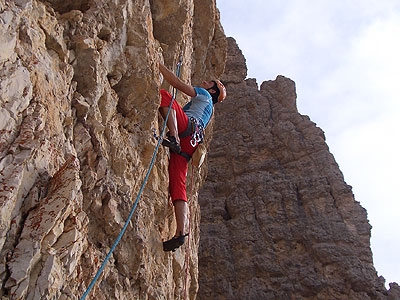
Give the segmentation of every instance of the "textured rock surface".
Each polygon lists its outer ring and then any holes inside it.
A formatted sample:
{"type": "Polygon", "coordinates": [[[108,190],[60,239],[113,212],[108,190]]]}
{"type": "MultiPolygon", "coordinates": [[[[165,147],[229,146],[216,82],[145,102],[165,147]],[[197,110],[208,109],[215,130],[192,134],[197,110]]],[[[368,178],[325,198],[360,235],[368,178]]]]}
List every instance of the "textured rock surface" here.
{"type": "Polygon", "coordinates": [[[366,212],[354,198],[351,188],[345,181],[325,141],[324,133],[308,117],[299,114],[296,107],[296,93],[294,81],[279,75],[274,81],[263,82],[259,90],[254,79],[246,79],[245,60],[233,39],[229,39],[228,57],[223,80],[227,83],[228,99],[217,108],[215,116],[214,135],[209,153],[209,167],[207,179],[199,195],[199,203],[201,207],[201,235],[199,253],[199,278],[200,286],[198,299],[398,299],[399,287],[394,283],[388,293],[384,286],[384,279],[378,277],[373,265],[369,241],[371,228],[368,222],[366,212]]]}
{"type": "MultiPolygon", "coordinates": [[[[217,76],[222,73],[226,56],[226,42],[214,1],[154,1],[140,0],[20,1],[0,1],[0,211],[0,268],[1,296],[5,299],[76,299],[81,296],[92,279],[123,226],[145,176],[155,145],[152,129],[161,127],[158,114],[159,90],[162,81],[156,64],[163,60],[172,70],[181,51],[184,62],[181,77],[188,82],[206,76],[217,76]]],[[[161,241],[170,238],[174,231],[173,210],[168,204],[167,183],[167,152],[160,148],[155,165],[133,218],[124,237],[114,252],[90,295],[90,299],[184,299],[186,294],[193,300],[198,289],[197,252],[199,236],[198,223],[199,209],[192,196],[192,223],[191,246],[170,254],[163,253],[161,241]]],[[[198,188],[203,174],[196,174],[193,180],[194,190],[198,188]]]]}
{"type": "MultiPolygon", "coordinates": [[[[182,79],[196,83],[205,77],[219,76],[224,70],[227,46],[214,0],[172,1],[84,0],[74,1],[0,0],[0,298],[5,299],[77,299],[83,294],[121,230],[142,184],[156,144],[152,132],[161,128],[158,106],[161,78],[156,64],[161,60],[172,69],[179,56],[183,57],[182,79]]],[[[373,268],[369,243],[370,231],[365,212],[355,201],[326,145],[323,134],[308,118],[297,113],[294,83],[283,77],[263,83],[259,92],[255,80],[244,80],[246,72],[245,62],[234,42],[230,39],[229,57],[231,66],[224,75],[231,95],[216,111],[217,133],[210,155],[209,181],[202,195],[204,234],[202,242],[200,299],[308,298],[313,299],[398,299],[399,289],[395,283],[387,293],[373,268]],[[243,119],[235,119],[239,112],[243,119]]],[[[198,257],[200,211],[196,193],[207,171],[195,172],[189,179],[191,231],[190,243],[173,254],[163,252],[160,243],[174,233],[173,211],[168,202],[167,151],[160,149],[151,175],[126,232],[89,295],[89,299],[194,299],[199,288],[198,257]]],[[[178,101],[183,103],[187,99],[179,94],[178,101]]]]}

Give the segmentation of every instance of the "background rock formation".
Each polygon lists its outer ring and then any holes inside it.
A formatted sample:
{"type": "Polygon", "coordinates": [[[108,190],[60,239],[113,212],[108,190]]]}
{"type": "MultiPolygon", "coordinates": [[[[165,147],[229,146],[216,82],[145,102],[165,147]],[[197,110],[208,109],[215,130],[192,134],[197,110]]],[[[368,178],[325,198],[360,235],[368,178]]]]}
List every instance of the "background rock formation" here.
{"type": "MultiPolygon", "coordinates": [[[[173,70],[181,52],[184,63],[181,76],[186,82],[206,76],[217,76],[222,73],[226,55],[226,43],[214,0],[181,2],[137,0],[23,1],[0,1],[0,133],[0,266],[1,296],[6,299],[76,299],[83,294],[123,226],[141,185],[156,144],[152,130],[160,128],[158,107],[161,79],[157,63],[162,61],[173,70]]],[[[164,254],[161,242],[174,234],[173,210],[168,204],[167,151],[160,149],[154,169],[128,229],[90,295],[90,299],[182,299],[187,293],[193,300],[197,290],[198,207],[193,200],[191,246],[171,254],[164,254]]],[[[194,177],[195,191],[201,180],[200,174],[194,177]]]]}
{"type": "Polygon", "coordinates": [[[216,108],[214,134],[208,157],[209,166],[207,179],[199,194],[199,201],[201,208],[201,235],[199,253],[200,290],[197,299],[272,299],[400,299],[400,290],[397,284],[393,284],[389,292],[384,288],[384,278],[378,278],[373,264],[369,241],[371,227],[368,222],[366,212],[354,198],[351,188],[345,181],[325,141],[324,133],[308,117],[299,114],[296,107],[296,93],[294,81],[279,75],[276,80],[263,82],[259,90],[254,78],[245,80],[247,70],[244,57],[233,39],[229,39],[228,56],[223,80],[227,84],[228,98],[216,108]]]}
{"type": "MultiPolygon", "coordinates": [[[[205,77],[217,77],[223,73],[227,52],[227,41],[223,32],[214,0],[172,1],[84,0],[72,1],[50,0],[0,0],[0,296],[4,299],[78,299],[85,291],[123,226],[145,176],[156,143],[152,129],[159,130],[162,124],[158,114],[159,91],[162,81],[157,66],[160,60],[173,70],[178,57],[183,57],[182,80],[197,83],[205,77]]],[[[217,111],[217,136],[210,154],[209,182],[203,192],[203,198],[216,199],[211,202],[202,200],[205,238],[202,243],[200,300],[210,296],[232,299],[241,295],[248,299],[258,296],[322,297],[330,292],[334,295],[381,297],[385,291],[374,270],[369,247],[369,227],[364,210],[356,203],[325,143],[322,131],[296,110],[294,83],[283,77],[264,83],[259,91],[254,80],[243,81],[246,75],[244,59],[237,47],[230,47],[230,68],[224,74],[231,96],[217,111]],[[243,117],[244,128],[234,119],[239,110],[243,117]],[[220,283],[214,270],[216,266],[225,275],[220,283]],[[239,263],[240,250],[249,264],[239,263]],[[242,236],[244,227],[249,234],[242,236]]],[[[194,299],[199,288],[198,257],[200,210],[197,201],[197,191],[206,173],[204,168],[190,177],[191,225],[190,243],[173,254],[162,252],[161,241],[170,238],[174,231],[173,210],[168,204],[167,150],[160,149],[151,175],[128,229],[90,294],[89,299],[194,299]]],[[[209,144],[213,126],[207,131],[209,144]]],[[[188,99],[179,95],[178,101],[182,103],[188,99]]]]}

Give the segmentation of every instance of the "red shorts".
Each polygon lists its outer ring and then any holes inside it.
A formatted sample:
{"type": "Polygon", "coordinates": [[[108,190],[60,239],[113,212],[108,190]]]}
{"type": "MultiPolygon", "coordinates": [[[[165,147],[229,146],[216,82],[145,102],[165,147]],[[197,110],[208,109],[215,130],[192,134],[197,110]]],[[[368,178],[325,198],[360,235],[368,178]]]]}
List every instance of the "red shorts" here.
{"type": "MultiPolygon", "coordinates": [[[[188,169],[188,162],[184,156],[170,152],[169,169],[169,188],[171,197],[173,202],[177,200],[182,200],[187,202],[186,187],[186,177],[188,169]]],[[[182,133],[187,129],[188,123],[188,117],[185,113],[182,108],[177,101],[174,101],[171,108],[176,112],[177,123],[178,129],[178,133],[182,133]]],[[[198,146],[194,147],[190,144],[191,136],[180,139],[180,144],[182,151],[190,155],[191,156],[198,146]]],[[[160,107],[169,107],[170,103],[172,99],[172,95],[167,91],[162,89],[160,93],[161,95],[161,102],[160,107]]]]}

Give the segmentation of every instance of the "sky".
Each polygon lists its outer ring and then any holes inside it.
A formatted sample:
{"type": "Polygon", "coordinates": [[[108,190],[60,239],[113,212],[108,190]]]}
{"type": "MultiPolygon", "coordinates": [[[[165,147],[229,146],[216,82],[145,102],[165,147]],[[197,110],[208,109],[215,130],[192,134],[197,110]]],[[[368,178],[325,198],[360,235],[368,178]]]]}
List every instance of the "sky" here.
{"type": "Polygon", "coordinates": [[[246,59],[249,78],[256,78],[259,85],[265,80],[274,80],[278,74],[296,81],[297,106],[300,113],[308,116],[324,131],[329,148],[344,175],[346,183],[352,186],[355,199],[367,210],[369,222],[372,226],[371,245],[375,267],[379,276],[385,277],[387,288],[390,281],[400,283],[400,205],[398,192],[400,163],[400,121],[400,0],[270,0],[217,0],[217,6],[221,13],[221,21],[226,35],[235,38],[246,59]]]}

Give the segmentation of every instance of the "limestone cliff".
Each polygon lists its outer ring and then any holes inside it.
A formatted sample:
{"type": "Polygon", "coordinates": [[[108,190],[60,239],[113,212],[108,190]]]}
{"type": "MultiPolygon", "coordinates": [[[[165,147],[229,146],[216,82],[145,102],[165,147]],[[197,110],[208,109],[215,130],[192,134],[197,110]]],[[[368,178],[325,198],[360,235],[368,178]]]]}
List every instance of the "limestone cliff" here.
{"type": "MultiPolygon", "coordinates": [[[[161,124],[158,114],[159,92],[161,80],[157,64],[162,61],[173,70],[180,53],[183,58],[182,79],[188,82],[207,76],[219,76],[223,71],[226,54],[226,42],[214,0],[199,1],[93,0],[64,1],[60,0],[0,0],[0,185],[0,266],[1,296],[5,299],[78,299],[86,289],[122,228],[141,186],[156,144],[152,129],[160,130],[161,124]]],[[[162,242],[174,234],[173,210],[168,203],[167,151],[160,148],[154,168],[127,231],[90,294],[89,299],[194,299],[198,288],[197,255],[199,234],[198,225],[199,210],[195,194],[192,198],[190,246],[171,254],[162,252],[162,242]]],[[[202,175],[195,173],[193,191],[199,187],[202,175]]],[[[188,100],[179,96],[180,103],[188,100]]]]}
{"type": "Polygon", "coordinates": [[[351,187],[345,183],[343,176],[325,141],[324,133],[307,117],[298,113],[296,105],[296,93],[294,81],[279,75],[276,80],[263,82],[259,90],[255,79],[245,79],[247,71],[244,57],[233,39],[229,39],[228,54],[225,73],[223,79],[227,86],[228,98],[216,108],[213,138],[208,156],[209,166],[207,179],[199,194],[199,203],[201,207],[201,235],[199,253],[199,277],[200,287],[197,299],[357,299],[400,299],[399,285],[392,283],[389,293],[384,286],[384,279],[378,277],[373,265],[370,243],[370,228],[366,212],[354,198],[351,187]]]}
{"type": "MultiPolygon", "coordinates": [[[[2,299],[79,299],[84,293],[124,225],[142,184],[156,144],[152,131],[159,132],[162,123],[158,113],[159,91],[163,81],[156,66],[160,60],[173,70],[179,55],[183,58],[181,79],[195,84],[206,77],[220,76],[224,71],[227,54],[227,41],[220,23],[215,0],[172,1],[134,0],[71,0],[0,0],[0,278],[2,299]]],[[[259,91],[254,80],[247,80],[244,59],[234,41],[230,40],[228,67],[223,75],[231,96],[216,109],[215,125],[207,129],[207,145],[215,129],[209,157],[208,179],[200,200],[202,212],[202,237],[200,249],[200,207],[197,201],[197,192],[207,172],[207,166],[189,176],[189,184],[191,231],[190,242],[173,254],[163,252],[161,242],[174,234],[173,211],[168,202],[167,150],[160,148],[151,174],[128,228],[89,295],[88,299],[196,299],[331,299],[396,299],[396,285],[388,293],[374,270],[369,244],[370,230],[364,209],[356,202],[325,142],[323,134],[307,117],[297,114],[294,83],[283,77],[262,84],[259,91]]],[[[178,101],[183,104],[187,99],[178,94],[178,101]]]]}

